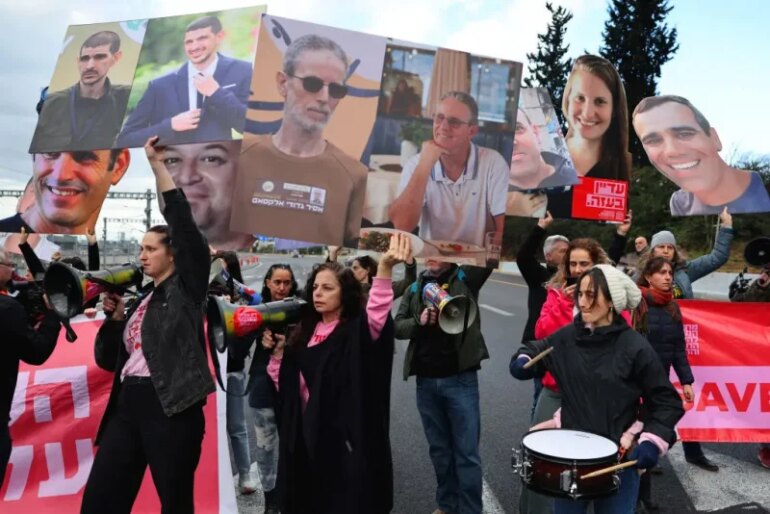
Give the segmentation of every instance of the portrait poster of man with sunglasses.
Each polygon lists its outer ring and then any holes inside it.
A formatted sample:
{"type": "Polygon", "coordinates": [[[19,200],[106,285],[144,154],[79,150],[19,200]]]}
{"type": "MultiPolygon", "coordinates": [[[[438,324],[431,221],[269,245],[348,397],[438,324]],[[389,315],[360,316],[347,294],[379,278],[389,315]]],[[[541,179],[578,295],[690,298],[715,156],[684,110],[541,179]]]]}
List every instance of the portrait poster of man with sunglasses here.
{"type": "Polygon", "coordinates": [[[91,25],[71,26],[67,32],[63,49],[54,72],[48,92],[44,94],[44,104],[30,148],[31,153],[98,150],[111,148],[123,121],[142,41],[144,20],[138,20],[133,22],[109,23],[91,25]]]}
{"type": "Polygon", "coordinates": [[[268,110],[255,113],[253,117],[265,119],[248,125],[243,144],[231,215],[231,229],[240,232],[265,234],[287,239],[356,247],[359,235],[366,191],[367,167],[359,161],[375,120],[385,47],[384,38],[305,23],[265,16],[262,22],[255,67],[261,73],[255,74],[251,104],[266,104],[279,97],[282,105],[281,119],[267,122],[277,114],[268,110]]]}
{"type": "Polygon", "coordinates": [[[265,7],[252,7],[218,12],[212,15],[189,15],[153,19],[149,21],[125,122],[115,144],[120,147],[142,147],[149,137],[158,135],[160,145],[195,143],[240,139],[245,119],[251,79],[254,42],[246,30],[252,31],[265,7]],[[228,22],[232,24],[231,30],[227,30],[228,22]],[[243,23],[244,18],[254,23],[243,23]]]}

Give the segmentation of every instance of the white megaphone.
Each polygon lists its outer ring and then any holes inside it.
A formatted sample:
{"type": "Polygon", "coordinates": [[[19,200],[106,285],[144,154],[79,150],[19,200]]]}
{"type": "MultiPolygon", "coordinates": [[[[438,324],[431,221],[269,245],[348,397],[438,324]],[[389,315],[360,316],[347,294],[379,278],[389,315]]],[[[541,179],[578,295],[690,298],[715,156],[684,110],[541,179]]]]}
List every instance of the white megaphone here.
{"type": "Polygon", "coordinates": [[[432,282],[425,285],[422,292],[422,297],[424,302],[436,308],[439,312],[438,319],[438,323],[441,330],[448,334],[458,334],[462,333],[464,329],[473,324],[477,316],[477,307],[473,299],[465,296],[451,296],[442,288],[437,284],[432,282]]]}

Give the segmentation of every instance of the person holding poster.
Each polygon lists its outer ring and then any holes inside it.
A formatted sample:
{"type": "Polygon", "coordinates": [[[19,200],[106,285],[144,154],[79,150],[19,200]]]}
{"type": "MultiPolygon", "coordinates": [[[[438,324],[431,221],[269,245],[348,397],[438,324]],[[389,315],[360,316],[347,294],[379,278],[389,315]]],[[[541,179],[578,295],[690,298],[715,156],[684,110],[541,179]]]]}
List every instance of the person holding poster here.
{"type": "Polygon", "coordinates": [[[716,131],[701,112],[686,98],[672,95],[662,95],[643,99],[634,110],[632,119],[634,128],[650,161],[660,173],[680,187],[670,198],[671,215],[676,216],[719,214],[725,206],[733,213],[770,212],[770,196],[759,173],[739,169],[727,164],[719,154],[722,144],[716,131]]]}
{"type": "Polygon", "coordinates": [[[193,512],[193,490],[194,474],[199,461],[204,431],[203,406],[208,395],[215,391],[205,349],[203,319],[209,279],[209,249],[205,238],[196,227],[189,204],[181,190],[177,188],[164,163],[163,150],[152,145],[158,141],[155,136],[146,143],[145,150],[156,180],[158,192],[164,199],[163,215],[169,224],[151,227],[142,240],[139,259],[145,274],[153,280],[142,291],[139,299],[127,308],[121,295],[107,292],[103,302],[107,317],[98,332],[95,344],[95,361],[99,367],[114,373],[112,391],[94,443],[99,446],[83,494],[81,514],[130,513],[148,464],[164,512],[193,512]]]}
{"type": "Polygon", "coordinates": [[[518,350],[513,365],[514,376],[522,380],[541,376],[548,370],[560,384],[563,394],[560,411],[553,419],[555,427],[584,431],[606,437],[623,448],[621,460],[637,462],[619,473],[620,482],[618,492],[605,498],[591,500],[554,498],[554,514],[586,513],[591,503],[596,514],[635,513],[639,483],[639,469],[651,469],[677,440],[675,426],[684,414],[682,402],[653,349],[645,338],[630,327],[620,313],[638,306],[642,293],[629,277],[611,265],[599,264],[579,274],[573,298],[578,311],[573,321],[543,340],[529,342],[518,350]],[[528,370],[522,367],[547,348],[554,350],[528,370]],[[641,428],[638,419],[641,404],[646,411],[641,428]],[[635,439],[639,443],[632,448],[635,439]]]}
{"type": "Polygon", "coordinates": [[[411,256],[410,239],[404,235],[398,234],[391,238],[389,249],[382,257],[367,300],[352,271],[337,263],[324,263],[312,270],[304,295],[309,305],[301,321],[288,337],[264,330],[262,346],[272,350],[268,371],[280,396],[278,488],[280,496],[280,511],[284,514],[385,514],[391,511],[393,504],[393,475],[389,433],[391,371],[394,349],[393,323],[390,314],[393,302],[392,267],[411,256]]]}
{"type": "MultiPolygon", "coordinates": [[[[720,226],[712,253],[687,261],[681,257],[681,253],[677,248],[675,236],[669,231],[661,231],[654,234],[650,242],[650,251],[646,259],[639,263],[639,274],[646,266],[648,258],[663,257],[673,264],[673,284],[672,291],[674,299],[693,299],[694,295],[692,287],[693,282],[715,271],[727,262],[730,254],[730,247],[735,234],[732,224],[732,217],[725,207],[720,215],[720,226]]],[[[687,462],[706,470],[715,472],[719,470],[719,466],[706,457],[699,442],[682,442],[683,450],[687,462]]]]}
{"type": "Polygon", "coordinates": [[[7,287],[13,276],[14,265],[5,252],[0,251],[0,326],[3,330],[3,341],[0,347],[0,484],[2,484],[11,452],[11,440],[8,422],[19,370],[19,362],[22,361],[35,365],[43,364],[53,352],[57,342],[61,326],[58,316],[46,306],[45,313],[39,325],[34,329],[27,325],[27,315],[21,303],[7,294],[7,287]]]}
{"type": "Polygon", "coordinates": [[[493,232],[495,238],[501,238],[506,208],[506,198],[509,167],[503,157],[494,150],[478,146],[471,141],[478,132],[478,105],[473,97],[462,91],[450,91],[441,96],[433,121],[433,139],[423,143],[421,152],[407,161],[402,171],[398,189],[398,195],[389,208],[389,217],[396,229],[410,232],[419,226],[419,237],[428,240],[461,242],[485,247],[485,234],[493,232]]]}
{"type": "Polygon", "coordinates": [[[347,155],[324,137],[324,130],[339,104],[349,92],[345,83],[348,71],[348,57],[340,45],[327,37],[309,33],[293,40],[284,53],[283,69],[276,74],[277,87],[284,100],[283,119],[279,130],[271,136],[257,136],[245,139],[240,160],[241,166],[235,188],[231,218],[231,230],[248,233],[255,232],[270,234],[266,225],[255,226],[255,219],[267,223],[278,217],[285,237],[357,248],[366,189],[367,169],[361,162],[347,155]]]}
{"type": "MultiPolygon", "coordinates": [[[[615,67],[604,58],[588,54],[576,59],[565,87],[562,103],[562,110],[565,114],[569,126],[566,136],[567,147],[579,177],[628,181],[630,176],[630,155],[628,151],[628,107],[623,83],[615,67]]],[[[574,187],[568,191],[548,193],[548,209],[555,218],[571,218],[574,187]]]]}
{"type": "Polygon", "coordinates": [[[26,210],[6,219],[0,220],[0,232],[21,232],[22,227],[27,233],[85,234],[95,223],[110,186],[118,184],[125,174],[130,163],[130,153],[124,149],[45,153],[33,155],[33,186],[35,202],[26,210]]]}
{"type": "Polygon", "coordinates": [[[45,101],[31,146],[31,152],[38,153],[45,151],[108,149],[112,147],[114,140],[120,129],[131,89],[130,85],[112,84],[108,76],[110,70],[122,57],[120,37],[115,31],[105,30],[90,35],[81,46],[77,64],[80,77],[79,82],[64,90],[51,94],[45,101]]]}
{"type": "Polygon", "coordinates": [[[160,135],[162,144],[176,144],[196,142],[231,140],[233,136],[232,131],[242,132],[245,119],[252,72],[251,63],[222,55],[218,51],[225,34],[220,20],[214,16],[205,16],[194,21],[187,26],[182,42],[188,61],[181,68],[151,81],[136,107],[129,115],[116,141],[116,147],[136,147],[142,145],[149,136],[160,135]]]}

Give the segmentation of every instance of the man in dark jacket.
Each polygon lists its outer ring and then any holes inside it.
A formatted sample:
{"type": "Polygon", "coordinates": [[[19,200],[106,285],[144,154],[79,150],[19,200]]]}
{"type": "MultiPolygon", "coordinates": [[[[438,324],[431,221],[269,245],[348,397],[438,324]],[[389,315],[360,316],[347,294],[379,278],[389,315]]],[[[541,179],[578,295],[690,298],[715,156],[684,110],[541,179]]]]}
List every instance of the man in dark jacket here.
{"type": "Polygon", "coordinates": [[[417,402],[437,479],[437,513],[459,512],[482,513],[482,468],[479,454],[480,422],[479,394],[477,373],[481,362],[489,356],[480,327],[479,315],[461,334],[448,335],[437,326],[437,310],[425,305],[422,298],[423,286],[432,282],[440,285],[452,296],[463,295],[477,302],[480,289],[492,272],[491,268],[468,267],[428,260],[418,279],[404,294],[395,321],[397,339],[409,339],[404,366],[404,380],[413,375],[417,375],[417,402]]]}
{"type": "Polygon", "coordinates": [[[11,442],[8,424],[12,400],[16,385],[20,360],[33,365],[40,365],[48,359],[54,350],[61,326],[54,311],[48,310],[35,330],[26,324],[27,316],[21,304],[6,294],[6,286],[11,279],[14,266],[5,253],[0,251],[0,326],[3,330],[3,342],[0,346],[0,484],[2,484],[11,451],[11,442]]]}

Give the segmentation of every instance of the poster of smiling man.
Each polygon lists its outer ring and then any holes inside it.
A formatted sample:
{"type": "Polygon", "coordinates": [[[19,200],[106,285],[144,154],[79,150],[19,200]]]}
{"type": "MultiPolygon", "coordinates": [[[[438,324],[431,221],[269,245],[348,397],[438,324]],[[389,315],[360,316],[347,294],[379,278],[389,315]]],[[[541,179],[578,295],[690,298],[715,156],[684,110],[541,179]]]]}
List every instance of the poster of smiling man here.
{"type": "Polygon", "coordinates": [[[160,145],[209,142],[241,139],[252,72],[252,63],[256,44],[255,35],[264,6],[204,13],[153,19],[149,21],[128,106],[126,119],[115,143],[116,147],[141,147],[153,135],[160,135],[160,145]]]}
{"type": "Polygon", "coordinates": [[[129,21],[71,26],[67,30],[54,73],[52,77],[29,151],[33,153],[110,149],[122,123],[147,23],[146,19],[129,21]]]}
{"type": "Polygon", "coordinates": [[[636,107],[633,113],[633,126],[651,163],[660,173],[681,188],[670,197],[670,207],[672,216],[683,216],[719,214],[726,206],[731,213],[747,213],[770,212],[770,197],[759,173],[739,169],[727,164],[719,154],[723,147],[716,130],[699,110],[687,98],[671,95],[644,98],[636,107]]]}
{"type": "Polygon", "coordinates": [[[386,41],[381,37],[265,15],[260,28],[252,89],[231,214],[231,230],[332,245],[355,246],[359,237],[368,170],[361,160],[375,120],[386,41]]]}

